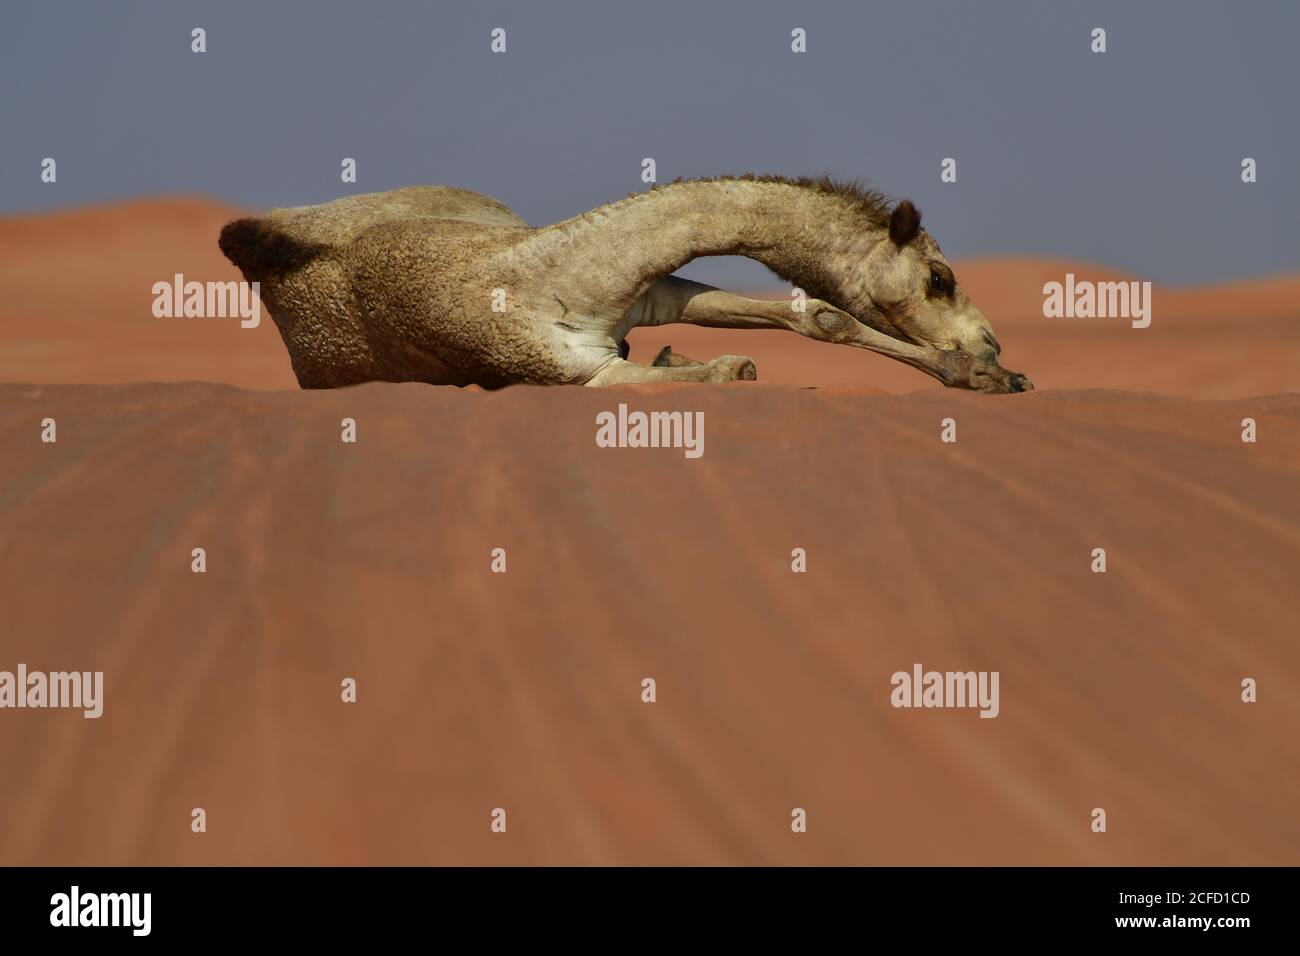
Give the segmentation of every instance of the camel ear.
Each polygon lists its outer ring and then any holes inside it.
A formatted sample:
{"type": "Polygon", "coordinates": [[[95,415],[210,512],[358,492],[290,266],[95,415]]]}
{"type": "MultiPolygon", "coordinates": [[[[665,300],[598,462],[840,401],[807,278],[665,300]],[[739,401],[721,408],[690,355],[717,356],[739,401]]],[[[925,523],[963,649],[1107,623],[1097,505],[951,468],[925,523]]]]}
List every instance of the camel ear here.
{"type": "Polygon", "coordinates": [[[921,212],[908,200],[901,200],[891,213],[889,224],[889,233],[891,241],[900,248],[904,246],[916,237],[920,229],[921,212]]]}

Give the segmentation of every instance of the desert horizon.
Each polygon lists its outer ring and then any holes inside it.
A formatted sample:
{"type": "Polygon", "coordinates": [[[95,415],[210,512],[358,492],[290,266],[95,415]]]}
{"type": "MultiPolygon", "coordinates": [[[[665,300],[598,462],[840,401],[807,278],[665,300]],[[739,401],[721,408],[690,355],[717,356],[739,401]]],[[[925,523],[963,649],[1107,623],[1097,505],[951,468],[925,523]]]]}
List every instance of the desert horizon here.
{"type": "MultiPolygon", "coordinates": [[[[43,213],[0,216],[0,283],[7,292],[0,306],[0,381],[53,384],[115,384],[137,381],[201,381],[262,390],[297,388],[284,347],[265,308],[259,328],[243,329],[232,319],[160,319],[151,314],[153,284],[182,273],[187,280],[231,282],[242,278],[215,243],[222,224],[249,212],[199,196],[143,198],[43,213]]],[[[958,279],[1003,335],[1007,361],[1029,370],[1039,388],[1117,388],[1190,397],[1233,398],[1300,391],[1300,273],[1237,280],[1206,286],[1153,286],[1154,319],[1150,328],[1138,329],[1121,319],[1044,319],[1042,285],[1070,274],[1094,282],[1138,280],[1132,272],[1069,259],[983,256],[955,262],[958,279]]],[[[758,383],[814,386],[863,384],[894,394],[940,387],[925,375],[878,355],[830,346],[781,332],[673,326],[634,329],[629,338],[633,361],[649,362],[664,344],[701,359],[723,352],[752,355],[758,366],[758,383]]],[[[773,275],[770,285],[749,292],[759,298],[780,298],[788,292],[773,275]]]]}

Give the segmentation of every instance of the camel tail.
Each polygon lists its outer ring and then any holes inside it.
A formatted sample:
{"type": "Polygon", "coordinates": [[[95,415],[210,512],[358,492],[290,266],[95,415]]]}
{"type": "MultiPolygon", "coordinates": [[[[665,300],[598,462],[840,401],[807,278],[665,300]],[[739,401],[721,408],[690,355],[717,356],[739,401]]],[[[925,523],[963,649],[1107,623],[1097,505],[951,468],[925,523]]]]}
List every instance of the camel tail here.
{"type": "Polygon", "coordinates": [[[254,281],[295,271],[328,252],[328,246],[295,238],[264,218],[244,218],[229,222],[222,229],[218,244],[224,255],[239,268],[248,280],[254,281]]]}

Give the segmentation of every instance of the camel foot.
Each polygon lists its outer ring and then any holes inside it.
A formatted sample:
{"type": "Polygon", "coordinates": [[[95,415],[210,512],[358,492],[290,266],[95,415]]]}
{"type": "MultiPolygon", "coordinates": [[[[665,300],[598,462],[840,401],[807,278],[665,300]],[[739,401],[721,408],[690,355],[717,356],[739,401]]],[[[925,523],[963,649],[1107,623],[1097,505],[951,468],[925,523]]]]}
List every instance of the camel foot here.
{"type": "Polygon", "coordinates": [[[753,381],[757,379],[756,367],[752,359],[744,356],[734,356],[729,355],[716,358],[705,365],[707,372],[705,381],[716,382],[743,381],[753,381]]]}
{"type": "Polygon", "coordinates": [[[701,382],[712,383],[736,381],[751,381],[756,379],[756,370],[752,360],[742,356],[723,356],[706,363],[699,363],[663,366],[649,366],[633,363],[617,358],[608,362],[584,383],[588,386],[595,387],[624,384],[654,384],[668,382],[701,382]]]}

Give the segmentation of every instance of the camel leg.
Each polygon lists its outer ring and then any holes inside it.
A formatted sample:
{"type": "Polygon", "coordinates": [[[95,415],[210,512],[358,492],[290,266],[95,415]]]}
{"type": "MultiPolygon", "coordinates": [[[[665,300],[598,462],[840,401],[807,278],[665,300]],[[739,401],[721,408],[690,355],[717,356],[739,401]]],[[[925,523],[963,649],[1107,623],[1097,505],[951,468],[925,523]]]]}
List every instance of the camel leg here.
{"type": "Polygon", "coordinates": [[[807,299],[804,311],[796,312],[789,301],[751,299],[671,275],[657,281],[628,312],[635,325],[656,325],[683,323],[719,328],[786,329],[822,342],[852,345],[883,354],[918,369],[948,385],[961,385],[982,390],[1022,390],[1008,380],[1021,377],[997,367],[977,362],[967,353],[919,346],[896,339],[860,323],[853,316],[821,300],[807,299]]]}
{"type": "Polygon", "coordinates": [[[671,346],[664,346],[650,364],[654,367],[689,367],[702,365],[703,363],[673,351],[671,346]]]}
{"type": "Polygon", "coordinates": [[[714,383],[736,381],[752,381],[757,377],[753,361],[747,357],[727,355],[716,358],[706,363],[674,366],[646,366],[616,358],[608,362],[590,379],[583,384],[595,387],[622,384],[652,384],[668,382],[705,382],[714,383]]]}

